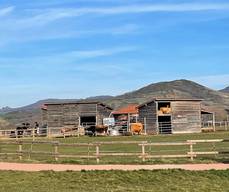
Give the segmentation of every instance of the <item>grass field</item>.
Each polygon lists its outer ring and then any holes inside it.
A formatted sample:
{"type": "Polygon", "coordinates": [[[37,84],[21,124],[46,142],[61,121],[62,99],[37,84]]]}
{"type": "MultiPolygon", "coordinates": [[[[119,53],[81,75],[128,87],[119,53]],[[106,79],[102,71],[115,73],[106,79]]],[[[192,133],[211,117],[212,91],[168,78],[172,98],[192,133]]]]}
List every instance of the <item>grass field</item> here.
{"type": "MultiPolygon", "coordinates": [[[[35,138],[38,140],[58,141],[62,143],[88,143],[112,141],[137,141],[160,142],[176,142],[197,139],[229,139],[229,132],[216,132],[214,133],[186,134],[176,135],[168,135],[146,136],[113,137],[89,137],[85,136],[81,137],[57,138],[53,139],[41,138],[35,138]]],[[[189,150],[189,146],[158,146],[156,147],[147,147],[146,149],[147,153],[154,155],[155,154],[186,154],[189,150]]],[[[112,145],[102,145],[100,148],[100,152],[121,152],[128,153],[132,152],[139,153],[141,152],[141,147],[136,144],[114,144],[112,145]]],[[[63,147],[63,146],[58,149],[60,154],[75,154],[88,155],[95,153],[95,147],[63,147]]],[[[142,163],[142,161],[136,157],[103,157],[100,162],[102,164],[112,163],[116,163],[127,164],[142,163]]],[[[209,144],[199,144],[194,146],[194,151],[220,151],[225,150],[229,151],[229,143],[227,142],[225,143],[209,144]]],[[[23,162],[41,162],[56,163],[53,157],[43,156],[34,154],[30,156],[26,155],[23,156],[23,162]]],[[[179,163],[192,162],[188,159],[149,159],[144,163],[148,164],[157,163],[179,163]]],[[[94,164],[96,163],[95,159],[85,159],[81,160],[72,158],[61,158],[57,163],[65,163],[88,164],[94,164]]],[[[224,158],[216,156],[211,156],[209,157],[204,157],[198,158],[193,162],[217,162],[228,161],[228,157],[224,158]]],[[[32,149],[34,151],[38,151],[53,152],[53,146],[47,145],[33,144],[32,149]]],[[[0,145],[0,153],[4,153],[10,151],[12,152],[17,150],[17,146],[0,145]]],[[[19,161],[17,156],[13,156],[9,157],[2,155],[0,157],[1,161],[19,161]]],[[[23,146],[23,150],[31,150],[31,144],[23,146]]]]}
{"type": "Polygon", "coordinates": [[[80,172],[34,172],[30,173],[26,172],[20,172],[6,171],[0,172],[0,191],[9,192],[52,192],[84,192],[88,191],[95,192],[121,192],[123,191],[128,192],[132,191],[139,192],[145,192],[149,191],[154,192],[223,192],[229,192],[229,170],[225,171],[207,171],[197,172],[177,170],[168,170],[148,171],[142,170],[140,171],[134,171],[130,172],[120,171],[92,171],[88,172],[84,171],[80,172]]]}

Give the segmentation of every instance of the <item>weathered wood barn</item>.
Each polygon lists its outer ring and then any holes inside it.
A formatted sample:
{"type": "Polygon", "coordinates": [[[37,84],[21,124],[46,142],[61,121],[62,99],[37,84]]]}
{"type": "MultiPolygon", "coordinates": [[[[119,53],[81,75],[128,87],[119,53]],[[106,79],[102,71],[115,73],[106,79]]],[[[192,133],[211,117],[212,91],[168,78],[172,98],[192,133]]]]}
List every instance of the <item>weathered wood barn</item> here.
{"type": "Polygon", "coordinates": [[[139,111],[139,121],[145,125],[146,132],[149,134],[160,134],[183,133],[188,133],[201,132],[201,100],[197,99],[154,99],[150,101],[143,104],[138,107],[139,111]]]}
{"type": "Polygon", "coordinates": [[[103,119],[109,117],[112,111],[112,108],[100,102],[70,102],[68,103],[46,103],[42,108],[42,114],[43,124],[46,124],[48,128],[49,133],[52,134],[56,134],[60,133],[61,129],[66,128],[73,129],[77,129],[80,127],[84,127],[92,125],[102,125],[103,123],[103,119]]]}

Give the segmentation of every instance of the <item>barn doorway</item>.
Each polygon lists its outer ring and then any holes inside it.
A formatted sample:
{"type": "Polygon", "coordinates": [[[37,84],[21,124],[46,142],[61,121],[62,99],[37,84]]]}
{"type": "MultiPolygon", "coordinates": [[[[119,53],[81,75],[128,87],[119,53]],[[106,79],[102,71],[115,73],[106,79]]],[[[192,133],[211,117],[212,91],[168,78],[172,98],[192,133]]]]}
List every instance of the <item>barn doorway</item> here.
{"type": "Polygon", "coordinates": [[[172,134],[172,129],[171,116],[167,115],[169,116],[158,116],[158,122],[159,130],[159,134],[172,134]]]}
{"type": "Polygon", "coordinates": [[[96,125],[96,116],[81,116],[80,119],[80,125],[85,127],[90,126],[96,125]]]}

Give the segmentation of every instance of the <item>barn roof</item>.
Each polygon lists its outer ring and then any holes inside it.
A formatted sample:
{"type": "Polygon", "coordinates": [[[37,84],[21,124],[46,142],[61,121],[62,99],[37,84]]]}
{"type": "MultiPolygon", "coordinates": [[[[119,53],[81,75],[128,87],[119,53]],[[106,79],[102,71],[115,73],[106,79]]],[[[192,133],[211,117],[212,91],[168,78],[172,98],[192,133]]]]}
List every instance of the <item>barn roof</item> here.
{"type": "Polygon", "coordinates": [[[101,102],[97,101],[78,101],[74,102],[62,102],[56,103],[58,102],[49,103],[45,103],[42,107],[43,109],[45,105],[47,109],[48,104],[49,105],[60,105],[75,104],[95,104],[103,106],[111,110],[112,110],[114,109],[109,106],[101,102]]]}
{"type": "Polygon", "coordinates": [[[136,104],[131,104],[129,105],[124,107],[117,110],[113,112],[111,113],[113,114],[117,114],[115,115],[122,114],[137,114],[138,112],[138,107],[137,109],[138,105],[136,104]]]}
{"type": "Polygon", "coordinates": [[[164,102],[180,101],[193,102],[200,102],[204,100],[200,99],[191,99],[177,98],[154,98],[138,106],[138,108],[139,108],[150,103],[159,101],[164,102]]]}
{"type": "Polygon", "coordinates": [[[207,111],[205,110],[201,110],[201,114],[214,114],[214,112],[207,111]]]}

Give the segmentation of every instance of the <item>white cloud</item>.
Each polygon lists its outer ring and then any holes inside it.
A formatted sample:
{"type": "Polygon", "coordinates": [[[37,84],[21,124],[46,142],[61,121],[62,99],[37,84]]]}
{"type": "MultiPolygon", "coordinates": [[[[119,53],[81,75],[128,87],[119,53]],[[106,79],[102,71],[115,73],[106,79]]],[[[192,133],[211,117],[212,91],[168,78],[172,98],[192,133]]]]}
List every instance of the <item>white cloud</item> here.
{"type": "Polygon", "coordinates": [[[63,65],[65,65],[69,64],[69,63],[86,59],[90,59],[93,58],[111,56],[116,55],[137,50],[137,47],[131,46],[124,46],[120,47],[113,47],[104,49],[88,50],[80,50],[72,51],[64,53],[56,53],[52,55],[42,56],[37,57],[17,58],[0,58],[0,69],[13,68],[21,68],[26,69],[30,68],[43,69],[46,65],[52,66],[52,65],[56,67],[59,65],[62,69],[63,65]]]}
{"type": "Polygon", "coordinates": [[[118,7],[104,8],[87,8],[76,10],[78,13],[85,14],[89,13],[108,14],[117,14],[134,13],[153,12],[176,12],[195,11],[200,11],[219,10],[229,10],[229,5],[228,3],[222,4],[204,4],[191,3],[187,4],[154,4],[138,5],[122,6],[118,7]]]}
{"type": "Polygon", "coordinates": [[[162,12],[186,12],[209,11],[216,11],[229,10],[229,3],[184,3],[182,4],[139,4],[122,6],[104,7],[96,7],[74,8],[62,8],[44,9],[40,10],[34,9],[26,10],[34,15],[29,18],[19,21],[22,23],[27,23],[27,24],[31,23],[44,24],[52,22],[61,19],[81,16],[86,14],[93,17],[93,14],[111,15],[124,14],[137,14],[141,13],[162,12]]]}
{"type": "Polygon", "coordinates": [[[11,6],[9,7],[8,7],[0,9],[0,17],[8,15],[10,13],[15,9],[13,8],[15,7],[11,6]]]}
{"type": "Polygon", "coordinates": [[[127,52],[136,50],[136,47],[115,47],[117,48],[104,49],[96,50],[80,51],[75,51],[65,54],[61,55],[64,57],[65,55],[65,57],[82,58],[91,58],[95,57],[108,56],[117,54],[127,52]]]}

